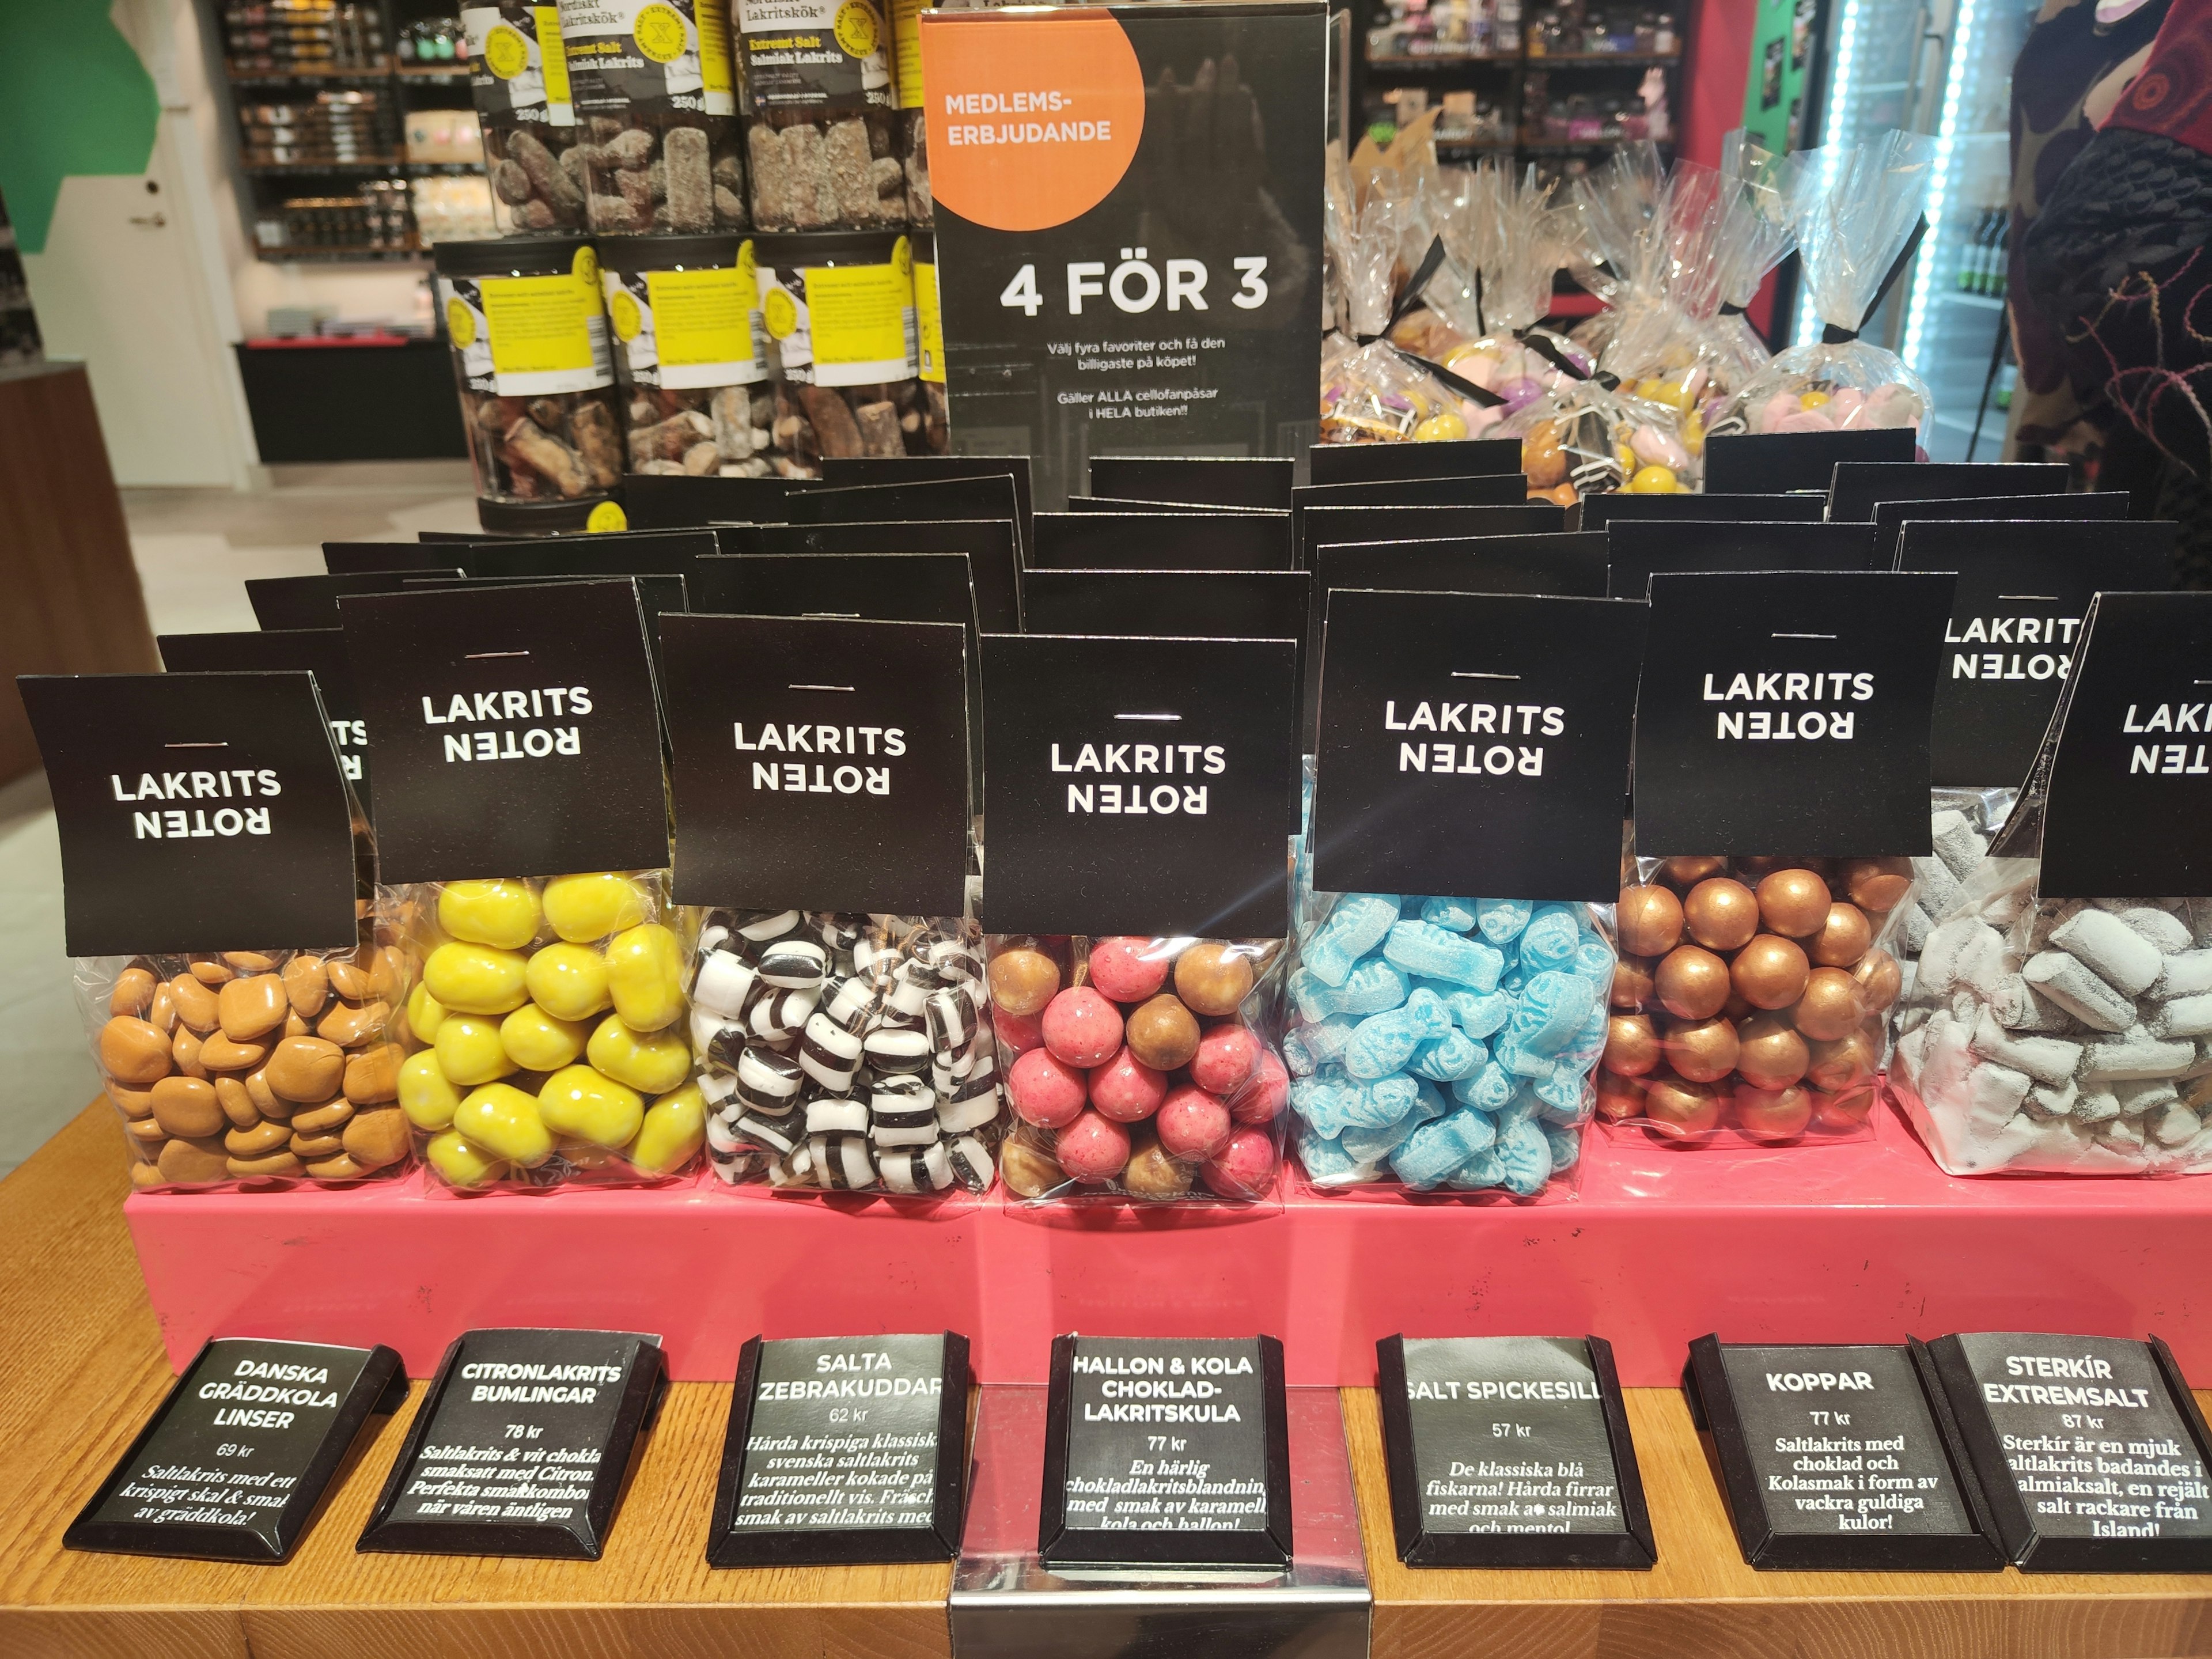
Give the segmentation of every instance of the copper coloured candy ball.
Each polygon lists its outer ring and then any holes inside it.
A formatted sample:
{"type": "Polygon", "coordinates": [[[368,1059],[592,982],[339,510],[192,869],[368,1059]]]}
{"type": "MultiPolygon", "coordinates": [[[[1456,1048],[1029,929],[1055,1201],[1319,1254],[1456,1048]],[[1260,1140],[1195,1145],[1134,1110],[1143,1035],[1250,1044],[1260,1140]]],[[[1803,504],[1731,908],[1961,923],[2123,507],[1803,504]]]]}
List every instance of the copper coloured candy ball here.
{"type": "Polygon", "coordinates": [[[1708,855],[1672,857],[1663,860],[1657,870],[1660,879],[1673,887],[1686,891],[1703,880],[1725,873],[1728,863],[1723,858],[1708,855]]]}
{"type": "Polygon", "coordinates": [[[1820,933],[1827,920],[1832,902],[1828,884],[1820,876],[1808,870],[1794,867],[1777,870],[1759,880],[1756,891],[1759,911],[1764,926],[1773,933],[1795,939],[1803,939],[1820,933]]]}
{"type": "Polygon", "coordinates": [[[1661,1041],[1668,1064],[1678,1076],[1695,1083],[1717,1082],[1735,1068],[1740,1044],[1735,1027],[1725,1018],[1717,1017],[1700,1021],[1678,1021],[1671,1025],[1661,1041]]]}
{"type": "Polygon", "coordinates": [[[1611,1122],[1619,1122],[1644,1115],[1645,1088],[1641,1079],[1629,1078],[1601,1070],[1596,1079],[1595,1108],[1598,1115],[1611,1122]]]}
{"type": "Polygon", "coordinates": [[[1611,987],[1609,1000],[1612,1007],[1618,1010],[1639,1010],[1649,1006],[1656,996],[1652,962],[1623,956],[1616,961],[1611,987]]]}
{"type": "Polygon", "coordinates": [[[1808,964],[1804,951],[1795,941],[1771,934],[1760,934],[1737,954],[1731,965],[1731,979],[1735,990],[1754,1007],[1767,1010],[1784,1008],[1797,1000],[1808,982],[1808,964]]]}
{"type": "Polygon", "coordinates": [[[1758,901],[1751,888],[1730,878],[1716,876],[1701,882],[1691,890],[1683,904],[1687,933],[1697,944],[1716,951],[1732,951],[1745,945],[1759,929],[1759,915],[1758,901]]]}
{"type": "Polygon", "coordinates": [[[1694,945],[1680,945],[1662,960],[1654,976],[1656,992],[1665,1010],[1680,1019],[1703,1020],[1719,1012],[1727,1000],[1729,986],[1729,965],[1719,957],[1694,945]]]}
{"type": "Polygon", "coordinates": [[[1253,987],[1255,974],[1250,957],[1228,945],[1209,941],[1191,945],[1176,959],[1173,971],[1176,992],[1191,1010],[1200,1015],[1223,1017],[1235,1013],[1253,987]]]}
{"type": "Polygon", "coordinates": [[[1611,1015],[1602,1061],[1606,1070],[1623,1077],[1640,1077],[1654,1070],[1659,1063],[1662,1045],[1650,1018],[1641,1013],[1622,1014],[1611,1015]]]}
{"type": "Polygon", "coordinates": [[[1806,1079],[1814,1088],[1829,1092],[1843,1091],[1872,1079],[1879,1061],[1879,1041],[1862,1028],[1838,1039],[1812,1043],[1806,1079]]]}
{"type": "Polygon", "coordinates": [[[1739,1048],[1736,1067],[1740,1078],[1755,1088],[1771,1090],[1784,1089],[1805,1077],[1810,1057],[1808,1045],[1783,1014],[1760,1012],[1744,1021],[1738,1030],[1739,1048]]]}
{"type": "Polygon", "coordinates": [[[1896,960],[1887,951],[1870,948],[1850,969],[1860,986],[1865,1006],[1870,1015],[1886,1012],[1895,1001],[1901,990],[1901,971],[1896,960]]]}
{"type": "Polygon", "coordinates": [[[1155,1071],[1170,1072],[1188,1064],[1197,1053],[1202,1035],[1197,1022],[1188,1009],[1176,996],[1163,992],[1127,1014],[1123,1037],[1132,1055],[1155,1071]]]}
{"type": "Polygon", "coordinates": [[[1765,1142],[1791,1139],[1804,1133],[1814,1117],[1814,1100],[1812,1091],[1795,1085],[1773,1091],[1739,1085],[1733,1095],[1736,1125],[1746,1135],[1765,1142]]]}
{"type": "Polygon", "coordinates": [[[988,981],[994,1003],[1011,1014],[1027,1017],[1040,1014],[1060,987],[1059,966],[1042,951],[1024,946],[1003,951],[988,963],[988,981]]]}
{"type": "Polygon", "coordinates": [[[1838,884],[1850,902],[1875,914],[1884,914],[1895,908],[1909,889],[1912,879],[1910,862],[1902,857],[1852,859],[1842,861],[1838,884]]]}
{"type": "Polygon", "coordinates": [[[1628,956],[1661,957],[1680,942],[1684,921],[1683,905],[1674,891],[1663,885],[1640,884],[1622,889],[1616,906],[1617,928],[1620,950],[1628,956]]]}
{"type": "Polygon", "coordinates": [[[1838,968],[1825,967],[1814,969],[1805,981],[1794,1018],[1798,1031],[1810,1040],[1817,1042],[1838,1040],[1852,1032],[1865,1017],[1864,1001],[1857,982],[1849,973],[1838,968]]]}
{"type": "Polygon", "coordinates": [[[1863,1127],[1872,1110],[1875,1097],[1875,1085],[1869,1082],[1835,1093],[1816,1092],[1814,1098],[1814,1123],[1821,1132],[1832,1133],[1847,1133],[1863,1127]]]}
{"type": "Polygon", "coordinates": [[[1715,1085],[1689,1081],[1668,1073],[1650,1079],[1644,1091],[1646,1127],[1657,1134],[1668,1139],[1686,1139],[1706,1134],[1719,1126],[1725,1098],[1715,1085]]]}
{"type": "Polygon", "coordinates": [[[1819,932],[1807,942],[1808,955],[1816,965],[1850,968],[1864,957],[1872,942],[1872,927],[1865,912],[1851,903],[1837,903],[1829,907],[1819,932]]]}

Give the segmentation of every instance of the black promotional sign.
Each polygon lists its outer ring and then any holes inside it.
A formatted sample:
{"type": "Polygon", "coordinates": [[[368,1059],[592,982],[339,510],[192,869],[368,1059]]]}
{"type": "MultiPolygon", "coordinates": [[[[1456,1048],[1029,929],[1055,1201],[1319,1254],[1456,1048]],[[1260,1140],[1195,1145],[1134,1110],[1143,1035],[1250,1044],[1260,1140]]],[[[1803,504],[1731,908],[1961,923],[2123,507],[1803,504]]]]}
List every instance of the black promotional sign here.
{"type": "Polygon", "coordinates": [[[16,682],[41,752],[57,816],[63,861],[66,951],[74,957],[289,947],[342,951],[356,943],[356,870],[351,801],[314,677],[303,672],[20,677],[16,682]]]}
{"type": "Polygon", "coordinates": [[[658,713],[637,591],[628,579],[422,591],[349,599],[341,608],[349,653],[370,734],[381,879],[393,884],[592,870],[653,869],[668,864],[668,829],[658,713]]]}
{"type": "Polygon", "coordinates": [[[953,442],[1032,455],[1038,505],[1053,508],[1082,483],[1091,453],[1291,455],[1313,435],[1319,371],[1326,15],[1321,4],[1246,3],[1160,9],[1142,4],[1015,17],[993,11],[924,11],[919,36],[931,112],[930,167],[940,264],[960,277],[941,289],[953,442]]]}
{"type": "Polygon", "coordinates": [[[70,1549],[190,1559],[280,1563],[292,1557],[330,1485],[370,1417],[395,1411],[408,1389],[398,1353],[386,1346],[363,1349],[259,1339],[217,1339],[206,1342],[130,1448],[63,1535],[70,1549]]]}
{"type": "Polygon", "coordinates": [[[624,514],[634,531],[660,531],[704,526],[718,523],[781,522],[784,518],[787,481],[780,477],[719,477],[632,474],[623,479],[624,514]]]}
{"type": "Polygon", "coordinates": [[[1293,641],[987,635],[982,641],[989,854],[983,919],[993,932],[1279,938],[1287,929],[1285,805],[1298,777],[1297,646],[1293,641]]]}
{"type": "Polygon", "coordinates": [[[1519,439],[1477,439],[1433,442],[1314,445],[1308,449],[1310,483],[1315,485],[1520,473],[1521,446],[1519,439]]]}
{"type": "Polygon", "coordinates": [[[1312,568],[1312,550],[1319,545],[1385,541],[1394,542],[1560,532],[1565,530],[1565,510],[1554,503],[1522,501],[1500,505],[1459,507],[1382,505],[1316,507],[1294,515],[1297,568],[1312,568]]]}
{"type": "Polygon", "coordinates": [[[1761,1570],[1816,1569],[1997,1571],[2004,1565],[1992,1518],[1926,1349],[1920,1345],[1727,1346],[1707,1335],[1693,1341],[1686,1382],[1698,1428],[1711,1431],[1730,1517],[1746,1561],[1761,1570]]]}
{"type": "Polygon", "coordinates": [[[1935,1366],[1990,1506],[2006,1553],[2024,1572],[2212,1572],[2212,1433],[2164,1342],[2038,1334],[1982,1333],[1942,1337],[1929,1346],[1935,1366]]]}
{"type": "Polygon", "coordinates": [[[1038,1553],[1051,1565],[1288,1565],[1292,1553],[1287,1421],[1281,1344],[1275,1339],[1128,1339],[1062,1335],[1052,1346],[1038,1553]]]}
{"type": "Polygon", "coordinates": [[[1717,494],[1810,490],[1826,495],[1838,463],[1912,463],[1917,448],[1917,433],[1912,428],[1899,428],[1824,433],[1723,434],[1708,440],[1705,458],[1705,484],[1717,494]]]}
{"type": "Polygon", "coordinates": [[[1313,830],[1314,886],[1322,891],[1452,894],[1601,902],[1619,891],[1621,822],[1648,606],[1638,601],[1483,594],[1340,590],[1331,593],[1324,638],[1313,830]]]}
{"type": "Polygon", "coordinates": [[[365,810],[372,805],[366,762],[368,739],[340,629],[330,627],[307,629],[160,635],[156,641],[165,668],[172,672],[260,672],[307,671],[313,674],[345,776],[365,810]]]}
{"type": "Polygon", "coordinates": [[[1523,1337],[1411,1339],[1395,1335],[1378,1342],[1378,1385],[1396,1550],[1401,1559],[1415,1567],[1580,1567],[1650,1570],[1657,1553],[1610,1346],[1601,1339],[1523,1337]]]}
{"type": "MultiPolygon", "coordinates": [[[[1916,521],[1905,525],[1897,557],[1899,569],[1954,571],[1957,581],[1936,688],[1931,747],[1931,781],[1938,787],[2015,784],[2024,779],[2050,723],[2092,598],[2098,591],[2155,591],[2170,586],[2175,526],[2169,523],[1989,523],[1916,521]]],[[[2094,500],[2090,496],[2051,496],[2052,501],[2094,500]]]]}
{"type": "Polygon", "coordinates": [[[975,585],[975,605],[979,628],[988,632],[1020,632],[1019,574],[1021,566],[1013,524],[1009,520],[955,520],[896,523],[844,522],[723,529],[719,532],[721,551],[726,555],[959,553],[968,557],[975,585]]]}
{"type": "Polygon", "coordinates": [[[466,1332],[448,1347],[356,1548],[362,1552],[501,1556],[599,1560],[636,1452],[665,1391],[665,1363],[657,1338],[625,1333],[563,1329],[486,1329],[466,1332]]]}
{"type": "Polygon", "coordinates": [[[420,543],[376,541],[369,542],[325,542],[321,544],[325,570],[332,575],[392,572],[418,573],[428,568],[441,568],[435,548],[420,543]]]}
{"type": "Polygon", "coordinates": [[[1088,480],[1091,494],[1104,497],[1194,505],[1289,510],[1297,465],[1292,459],[1249,457],[1235,458],[1117,455],[1092,455],[1089,460],[1088,480]]]}
{"type": "Polygon", "coordinates": [[[1656,573],[1823,571],[1864,572],[1875,569],[1874,528],[1869,525],[1762,522],[1666,522],[1616,519],[1606,528],[1613,596],[1640,599],[1649,595],[1649,578],[1656,573]]]}
{"type": "Polygon", "coordinates": [[[663,641],[671,678],[674,800],[685,831],[676,842],[675,902],[778,910],[795,902],[817,909],[950,916],[963,915],[969,813],[965,630],[957,623],[688,615],[663,620],[663,641]]]}
{"type": "Polygon", "coordinates": [[[469,575],[480,578],[618,577],[673,574],[688,577],[696,559],[720,551],[713,529],[696,529],[474,542],[465,550],[465,561],[469,575]]]}
{"type": "Polygon", "coordinates": [[[928,483],[1006,475],[1012,478],[1019,524],[1025,527],[1035,514],[1030,460],[1027,454],[1007,455],[966,454],[929,456],[823,458],[823,484],[832,489],[912,482],[928,483]]]}
{"type": "MultiPolygon", "coordinates": [[[[787,514],[792,525],[842,522],[877,524],[938,520],[1004,520],[1014,527],[1018,548],[1025,556],[1031,513],[1012,476],[995,467],[988,474],[865,485],[793,489],[787,497],[787,514]]],[[[869,550],[939,550],[922,547],[900,547],[869,550]]]]}
{"type": "Polygon", "coordinates": [[[2089,608],[2051,732],[2035,764],[2049,791],[2042,823],[2040,893],[2046,897],[2095,897],[2124,893],[2189,897],[2212,896],[2212,837],[2204,833],[2212,805],[2212,592],[2099,593],[2089,608]]]}
{"type": "Polygon", "coordinates": [[[1885,566],[1893,562],[1902,526],[1909,521],[2059,521],[2112,523],[2128,520],[2131,498],[2125,491],[2112,491],[1878,501],[1875,505],[1872,517],[1877,531],[1877,562],[1885,566]]]}
{"type": "Polygon", "coordinates": [[[1584,531],[1601,531],[1616,523],[1636,520],[1721,522],[1818,523],[1826,516],[1825,497],[1809,494],[1656,494],[1612,492],[1583,497],[1579,504],[1578,527],[1584,531]]]}
{"type": "Polygon", "coordinates": [[[1285,509],[1158,501],[1097,495],[1070,495],[1064,504],[1067,512],[1091,512],[1161,514],[1182,515],[1264,514],[1285,509]]]}
{"type": "Polygon", "coordinates": [[[966,1338],[951,1333],[775,1340],[750,1338],[742,1350],[710,1523],[707,1559],[715,1567],[944,1560],[958,1554],[965,1492],[969,1349],[966,1338]]]}
{"type": "Polygon", "coordinates": [[[2010,497],[2065,492],[2071,471],[2065,463],[1944,463],[1853,459],[1838,462],[1830,489],[1829,521],[1872,521],[1880,502],[1984,497],[2010,497]]]}
{"type": "Polygon", "coordinates": [[[1929,848],[1928,744],[1936,674],[1954,583],[1946,574],[1782,573],[1778,574],[1663,574],[1651,576],[1649,641],[1638,701],[1633,779],[1637,847],[1642,854],[1854,856],[1923,854],[1929,848]]]}
{"type": "Polygon", "coordinates": [[[441,562],[418,550],[413,564],[402,568],[342,574],[331,574],[246,580],[244,585],[259,629],[294,630],[333,628],[338,624],[338,601],[342,597],[367,593],[386,593],[401,591],[410,576],[460,574],[459,565],[441,562]]]}
{"type": "Polygon", "coordinates": [[[1091,569],[1112,568],[1159,569],[1285,570],[1293,568],[1290,514],[1273,512],[1177,512],[1086,511],[1038,514],[1030,568],[1091,569]]]}

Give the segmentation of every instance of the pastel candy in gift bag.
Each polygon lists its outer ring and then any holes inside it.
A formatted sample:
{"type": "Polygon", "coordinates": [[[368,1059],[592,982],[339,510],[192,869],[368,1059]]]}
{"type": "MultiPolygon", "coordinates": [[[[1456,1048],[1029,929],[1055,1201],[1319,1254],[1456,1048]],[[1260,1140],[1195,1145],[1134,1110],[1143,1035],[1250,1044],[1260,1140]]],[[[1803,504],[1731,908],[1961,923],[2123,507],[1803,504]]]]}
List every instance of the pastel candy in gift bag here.
{"type": "Polygon", "coordinates": [[[1282,1046],[1285,1060],[1292,1075],[1302,1077],[1340,1059],[1357,1027],[1357,1022],[1343,1015],[1334,1015],[1316,1024],[1297,1027],[1286,1035],[1282,1046]]]}
{"type": "Polygon", "coordinates": [[[1327,986],[1342,987],[1355,964],[1380,942],[1400,917],[1401,902],[1395,895],[1345,894],[1301,949],[1305,967],[1327,986]]]}
{"type": "Polygon", "coordinates": [[[1420,910],[1420,919],[1450,932],[1465,934],[1477,926],[1477,911],[1467,900],[1446,897],[1430,897],[1424,900],[1420,910]]]}
{"type": "Polygon", "coordinates": [[[1453,1082],[1473,1074],[1489,1060],[1485,1044],[1469,1038],[1455,1024],[1442,1036],[1422,1042],[1416,1048],[1406,1067],[1416,1076],[1443,1083],[1453,1082]]]}
{"type": "Polygon", "coordinates": [[[1519,960],[1524,974],[1571,970],[1582,939],[1573,907],[1548,903],[1538,907],[1519,936],[1519,960]]]}
{"type": "Polygon", "coordinates": [[[1366,1082],[1401,1071],[1421,1042],[1444,1036],[1455,1030],[1449,1011],[1434,992],[1424,988],[1414,990],[1402,1006],[1369,1017],[1359,1024],[1344,1053],[1345,1069],[1354,1078],[1366,1082]]]}
{"type": "Polygon", "coordinates": [[[1507,1039],[1521,1049],[1547,1055],[1564,1048],[1584,1028],[1597,998],[1593,982],[1567,972],[1543,971],[1530,976],[1522,986],[1521,1002],[1507,1028],[1507,1039]]]}
{"type": "Polygon", "coordinates": [[[1530,1198],[1540,1192],[1553,1174],[1553,1154],[1551,1146],[1541,1129],[1533,1121],[1521,1120],[1500,1128],[1494,1150],[1503,1166],[1501,1184],[1519,1195],[1530,1198]]]}
{"type": "Polygon", "coordinates": [[[1489,1149],[1498,1138],[1491,1120],[1477,1111],[1462,1109],[1418,1127],[1394,1152],[1390,1163],[1401,1179],[1412,1188],[1425,1188],[1438,1185],[1475,1155],[1489,1149]]]}
{"type": "Polygon", "coordinates": [[[1411,979],[1406,972],[1387,961],[1369,957],[1352,970],[1341,987],[1330,987],[1303,968],[1291,977],[1290,992],[1302,1018],[1316,1024],[1334,1014],[1362,1016],[1387,1011],[1402,1005],[1411,991],[1411,979]]]}
{"type": "Polygon", "coordinates": [[[1495,945],[1502,947],[1517,939],[1530,921],[1534,908],[1528,902],[1521,900],[1482,899],[1476,901],[1477,926],[1484,938],[1495,945]]]}
{"type": "Polygon", "coordinates": [[[1390,928],[1383,945],[1385,961],[1411,975],[1444,981],[1480,992],[1496,990],[1505,962],[1501,952],[1476,940],[1445,930],[1428,922],[1400,921],[1390,928]]]}

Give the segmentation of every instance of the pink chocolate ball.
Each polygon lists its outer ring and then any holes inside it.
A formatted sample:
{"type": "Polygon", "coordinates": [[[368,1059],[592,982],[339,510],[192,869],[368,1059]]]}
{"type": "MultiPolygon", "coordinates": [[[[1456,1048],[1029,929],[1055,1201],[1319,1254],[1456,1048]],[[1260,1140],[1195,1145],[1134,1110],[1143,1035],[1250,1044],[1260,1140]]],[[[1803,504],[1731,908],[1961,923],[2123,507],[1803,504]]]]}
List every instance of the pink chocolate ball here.
{"type": "Polygon", "coordinates": [[[1055,1127],[1071,1123],[1085,1106],[1086,1079],[1080,1070],[1060,1060],[1042,1047],[1023,1053],[1007,1073],[1007,1091],[1014,1109],[1024,1121],[1041,1127],[1055,1127]]]}
{"type": "Polygon", "coordinates": [[[1125,1046],[1109,1063],[1089,1073],[1090,1103],[1108,1118],[1123,1123],[1139,1121],[1157,1112],[1167,1093],[1165,1074],[1140,1062],[1125,1046]]]}
{"type": "Polygon", "coordinates": [[[1171,1091],[1158,1110],[1156,1126],[1162,1147],[1172,1157],[1191,1160],[1208,1158],[1218,1152],[1231,1138],[1231,1122],[1228,1108],[1219,1098],[1193,1085],[1183,1085],[1171,1091]]]}
{"type": "Polygon", "coordinates": [[[1097,991],[1117,1003],[1139,1002],[1159,992],[1165,981],[1171,962],[1171,954],[1164,951],[1154,957],[1146,954],[1156,950],[1156,940],[1128,936],[1103,939],[1092,946],[1089,957],[1090,981],[1097,991]]]}
{"type": "Polygon", "coordinates": [[[1215,1025],[1203,1033],[1198,1050],[1189,1066],[1191,1080],[1200,1087],[1219,1096],[1228,1096],[1248,1081],[1258,1062],[1261,1046],[1249,1027],[1231,1022],[1215,1025]]]}
{"type": "Polygon", "coordinates": [[[1072,1066],[1087,1068],[1101,1066],[1120,1051],[1123,1042],[1123,1019],[1119,1011],[1104,996],[1087,986],[1061,990],[1047,1006],[1041,1019],[1045,1046],[1053,1054],[1072,1066]]]}
{"type": "Polygon", "coordinates": [[[1234,1199],[1255,1199],[1264,1195],[1273,1180],[1277,1157],[1271,1132],[1255,1127],[1237,1127],[1221,1151],[1201,1165],[1200,1173],[1207,1186],[1219,1196],[1234,1199]]]}
{"type": "Polygon", "coordinates": [[[994,1004],[990,1007],[993,1024],[998,1041],[1018,1054],[1042,1047],[1044,1040],[1039,1017],[1013,1014],[994,1004]]]}
{"type": "Polygon", "coordinates": [[[1130,1139],[1123,1126],[1093,1111],[1084,1111],[1060,1132],[1055,1155],[1063,1170],[1076,1181],[1096,1184],[1111,1181],[1127,1166],[1130,1152],[1130,1139]]]}
{"type": "Polygon", "coordinates": [[[1290,1079],[1284,1062],[1271,1050],[1262,1048],[1257,1066],[1245,1087],[1230,1100],[1231,1119],[1239,1124],[1254,1125],[1272,1121],[1280,1113],[1286,1102],[1290,1079]]]}

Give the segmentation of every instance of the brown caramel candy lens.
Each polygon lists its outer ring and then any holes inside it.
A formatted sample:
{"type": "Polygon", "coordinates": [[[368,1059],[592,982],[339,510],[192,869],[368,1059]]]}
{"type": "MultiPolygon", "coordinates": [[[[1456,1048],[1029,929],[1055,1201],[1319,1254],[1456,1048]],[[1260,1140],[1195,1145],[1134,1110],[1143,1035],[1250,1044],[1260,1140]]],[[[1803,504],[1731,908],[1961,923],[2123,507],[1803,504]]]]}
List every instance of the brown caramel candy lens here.
{"type": "Polygon", "coordinates": [[[1759,928],[1759,902],[1751,889],[1729,877],[1714,877],[1692,888],[1683,903],[1687,933],[1698,944],[1714,951],[1735,950],[1748,942],[1759,928]]]}
{"type": "Polygon", "coordinates": [[[1803,950],[1792,940],[1763,933],[1752,940],[1735,958],[1730,969],[1733,989],[1753,1007],[1768,1010],[1784,1008],[1797,1000],[1807,982],[1808,965],[1803,950]]]}
{"type": "Polygon", "coordinates": [[[129,1016],[115,1016],[102,1026],[98,1044],[100,1065],[112,1077],[124,1084],[148,1085],[168,1075],[173,1065],[169,1037],[154,1024],[129,1016]]]}
{"type": "Polygon", "coordinates": [[[1201,1035],[1194,1016],[1175,995],[1164,993],[1142,1004],[1127,1018],[1123,1039],[1133,1056],[1140,1062],[1158,1071],[1172,1071],[1188,1063],[1197,1052],[1201,1035]]]}

